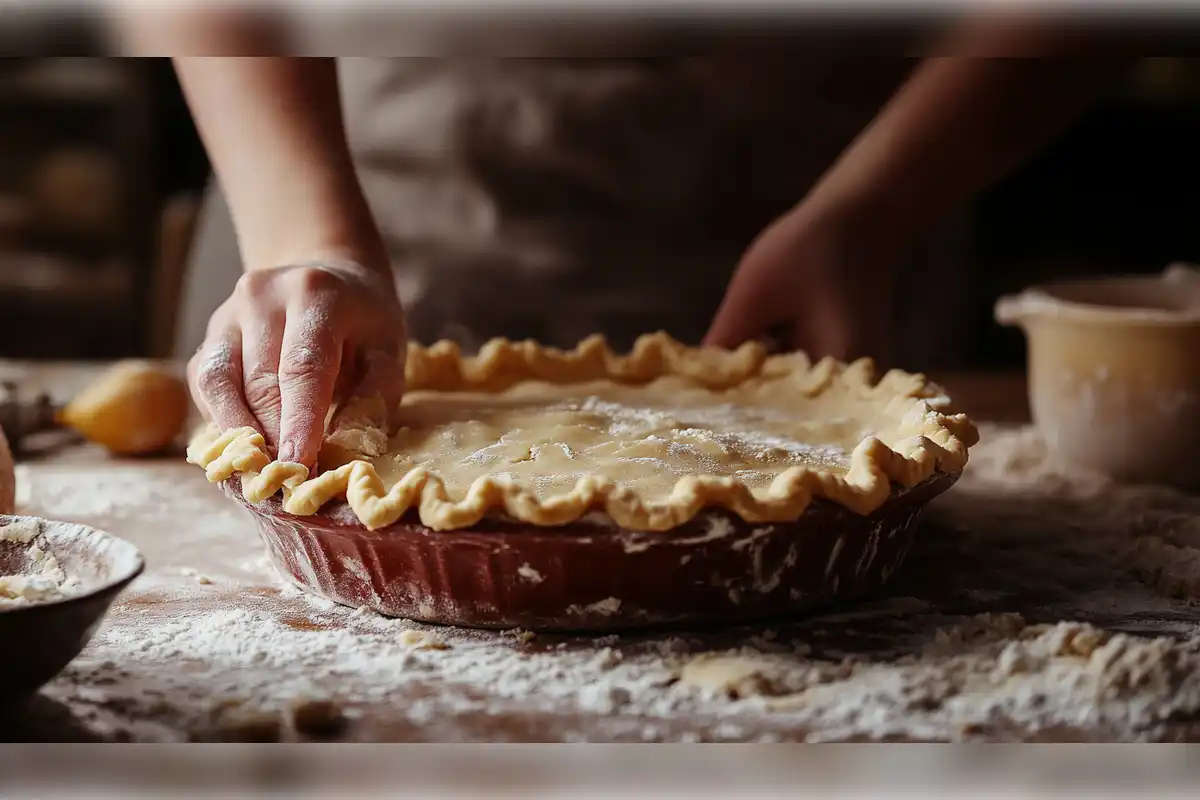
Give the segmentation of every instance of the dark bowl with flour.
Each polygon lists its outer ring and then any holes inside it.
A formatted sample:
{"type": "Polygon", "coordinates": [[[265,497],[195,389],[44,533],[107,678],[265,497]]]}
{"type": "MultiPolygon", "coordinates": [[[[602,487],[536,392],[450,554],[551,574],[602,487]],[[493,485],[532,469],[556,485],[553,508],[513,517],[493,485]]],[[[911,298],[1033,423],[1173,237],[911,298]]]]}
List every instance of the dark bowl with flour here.
{"type": "MultiPolygon", "coordinates": [[[[74,585],[65,589],[61,598],[0,605],[0,710],[9,710],[26,700],[57,675],[82,652],[101,623],[113,601],[144,569],[144,559],[132,544],[109,534],[82,525],[30,517],[0,515],[0,529],[14,523],[36,523],[40,528],[37,545],[54,557],[66,575],[74,579],[74,585]]],[[[34,567],[30,554],[31,543],[0,537],[0,576],[28,574],[34,567]]]]}

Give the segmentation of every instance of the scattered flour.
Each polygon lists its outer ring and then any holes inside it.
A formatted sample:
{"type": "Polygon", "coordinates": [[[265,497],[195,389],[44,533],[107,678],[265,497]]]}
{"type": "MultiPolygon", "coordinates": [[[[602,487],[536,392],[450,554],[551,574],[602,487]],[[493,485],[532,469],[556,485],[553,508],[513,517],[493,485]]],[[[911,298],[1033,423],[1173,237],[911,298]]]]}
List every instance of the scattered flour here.
{"type": "Polygon", "coordinates": [[[583,647],[547,652],[531,651],[522,637],[432,628],[335,607],[331,609],[285,591],[279,596],[235,604],[226,599],[210,605],[191,597],[173,613],[160,609],[139,614],[115,614],[84,654],[44,693],[72,705],[90,726],[116,738],[154,741],[222,737],[220,729],[207,727],[216,712],[231,705],[281,714],[299,699],[319,698],[361,714],[380,703],[397,710],[409,725],[434,727],[437,722],[518,714],[552,713],[566,704],[583,714],[609,714],[638,698],[641,711],[664,715],[680,698],[654,691],[674,680],[671,666],[657,656],[626,663],[616,651],[583,647]]]}
{"type": "Polygon", "coordinates": [[[333,605],[288,588],[273,588],[244,521],[211,536],[230,553],[224,559],[255,577],[204,584],[161,567],[117,606],[87,651],[43,692],[102,738],[156,741],[284,736],[277,721],[299,702],[331,703],[353,725],[388,718],[387,735],[421,741],[719,741],[1055,739],[1154,740],[1200,713],[1200,617],[1192,604],[1200,594],[1200,499],[1165,489],[1120,486],[1054,465],[1032,429],[985,426],[967,473],[954,490],[934,504],[887,598],[795,622],[726,631],[589,638],[438,629],[333,605]],[[219,711],[231,706],[265,716],[271,724],[223,728],[219,711]]]}

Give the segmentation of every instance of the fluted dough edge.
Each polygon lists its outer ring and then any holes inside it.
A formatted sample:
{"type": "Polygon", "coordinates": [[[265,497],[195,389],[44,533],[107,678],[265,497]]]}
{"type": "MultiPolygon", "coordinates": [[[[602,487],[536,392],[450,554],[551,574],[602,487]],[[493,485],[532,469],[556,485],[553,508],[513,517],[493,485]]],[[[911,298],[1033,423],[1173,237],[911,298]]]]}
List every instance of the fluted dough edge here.
{"type": "MultiPolygon", "coordinates": [[[[389,490],[370,461],[354,460],[312,477],[303,465],[271,461],[263,437],[250,427],[223,432],[210,425],[197,432],[188,447],[188,461],[203,468],[212,483],[240,475],[244,498],[256,504],[282,491],[284,512],[301,516],[316,514],[327,502],[344,497],[362,524],[371,531],[387,527],[415,507],[422,524],[436,531],[470,528],[490,512],[502,511],[513,519],[540,526],[560,526],[576,521],[590,511],[601,510],[624,529],[661,532],[680,526],[705,508],[726,508],[751,523],[795,521],[815,498],[825,498],[861,515],[870,515],[888,500],[894,483],[909,489],[938,473],[958,473],[966,466],[969,448],[979,440],[976,428],[965,416],[940,413],[945,397],[922,376],[892,370],[875,384],[872,362],[864,359],[847,365],[828,358],[813,364],[802,354],[770,355],[754,342],[733,351],[686,347],[663,333],[643,335],[628,355],[615,355],[599,335],[566,352],[529,342],[491,341],[474,357],[464,357],[452,342],[408,346],[406,374],[410,390],[500,391],[524,380],[539,380],[564,384],[608,378],[638,384],[673,374],[718,391],[753,378],[786,379],[788,389],[810,397],[838,391],[871,400],[891,429],[884,435],[867,437],[852,450],[845,475],[812,467],[794,467],[780,474],[771,484],[754,490],[732,477],[698,475],[681,477],[666,500],[652,504],[613,480],[590,476],[581,478],[569,492],[543,499],[507,479],[485,476],[476,479],[461,500],[452,500],[441,477],[422,468],[412,469],[389,490]]],[[[343,424],[361,427],[368,423],[343,414],[343,424]]]]}

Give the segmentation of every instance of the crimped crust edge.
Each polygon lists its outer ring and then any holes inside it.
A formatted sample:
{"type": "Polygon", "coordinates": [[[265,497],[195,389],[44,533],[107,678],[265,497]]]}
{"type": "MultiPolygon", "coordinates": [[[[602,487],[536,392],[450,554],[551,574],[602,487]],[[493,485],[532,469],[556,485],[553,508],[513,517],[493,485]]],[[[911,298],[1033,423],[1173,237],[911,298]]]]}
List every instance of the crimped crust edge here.
{"type": "MultiPolygon", "coordinates": [[[[367,530],[386,528],[415,507],[422,524],[436,531],[469,528],[489,513],[502,511],[513,519],[548,528],[573,523],[591,511],[603,511],[618,525],[629,530],[667,531],[688,521],[705,508],[725,508],[751,523],[795,521],[817,497],[832,501],[857,514],[870,515],[890,498],[893,483],[909,489],[938,473],[959,473],[966,466],[969,448],[979,440],[976,428],[965,415],[941,413],[945,398],[923,376],[892,370],[875,384],[872,362],[864,359],[846,365],[829,358],[813,364],[802,354],[768,356],[763,346],[751,342],[733,351],[686,347],[663,333],[643,335],[628,355],[615,355],[602,337],[594,335],[569,352],[524,341],[492,340],[475,357],[464,357],[452,342],[408,346],[406,373],[410,390],[499,391],[522,381],[537,380],[566,384],[607,378],[638,384],[673,374],[718,391],[754,378],[788,380],[787,388],[809,397],[838,391],[875,399],[892,427],[892,447],[876,436],[867,437],[852,450],[844,476],[818,467],[793,467],[779,474],[769,486],[753,489],[731,476],[687,476],[680,479],[664,502],[650,503],[616,481],[595,476],[582,477],[569,492],[543,499],[511,480],[484,475],[474,481],[461,501],[450,499],[442,478],[421,467],[411,470],[389,490],[370,461],[356,459],[311,477],[303,465],[271,460],[264,437],[251,427],[222,432],[209,424],[196,433],[188,448],[187,460],[205,469],[209,482],[220,482],[240,474],[244,498],[255,505],[282,491],[284,512],[300,516],[313,515],[329,502],[343,496],[367,530]]],[[[378,410],[366,402],[363,412],[344,408],[339,425],[378,430],[378,410]]]]}

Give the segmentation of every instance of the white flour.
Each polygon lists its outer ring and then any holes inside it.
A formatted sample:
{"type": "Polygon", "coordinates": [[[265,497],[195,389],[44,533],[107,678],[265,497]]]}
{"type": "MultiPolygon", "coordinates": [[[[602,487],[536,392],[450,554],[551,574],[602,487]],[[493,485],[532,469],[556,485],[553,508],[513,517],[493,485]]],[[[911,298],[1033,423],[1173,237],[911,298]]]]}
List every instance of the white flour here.
{"type": "MultiPolygon", "coordinates": [[[[1160,738],[1169,722],[1200,713],[1200,642],[1192,600],[1200,589],[1200,499],[1163,489],[1122,487],[1055,467],[1031,430],[985,427],[966,476],[931,512],[887,599],[796,622],[708,634],[585,639],[432,629],[272,588],[263,563],[243,554],[238,581],[201,570],[213,583],[200,585],[195,567],[158,565],[112,614],[89,648],[44,694],[67,707],[92,735],[143,740],[238,737],[245,731],[218,712],[231,704],[273,715],[301,698],[333,700],[360,730],[370,731],[386,707],[391,737],[416,740],[659,740],[928,739],[1072,737],[1131,740],[1160,738]]],[[[244,521],[208,546],[253,553],[253,535],[244,521]]]]}
{"type": "MultiPolygon", "coordinates": [[[[99,634],[89,653],[70,667],[69,678],[47,689],[49,696],[78,704],[79,684],[97,686],[86,697],[92,707],[86,711],[95,726],[142,739],[178,738],[180,729],[205,726],[211,711],[231,701],[279,710],[298,698],[331,698],[347,708],[378,703],[402,704],[405,718],[414,726],[471,714],[495,715],[505,709],[551,713],[567,701],[582,713],[608,713],[634,696],[655,698],[642,709],[667,712],[676,701],[651,690],[672,680],[669,666],[657,659],[624,665],[612,650],[586,648],[543,653],[526,652],[523,635],[439,632],[403,621],[384,619],[366,610],[351,611],[284,590],[282,600],[254,598],[239,606],[221,602],[194,613],[182,612],[175,618],[119,616],[99,634]],[[281,607],[297,609],[297,613],[280,612],[281,607]],[[120,666],[110,655],[120,652],[120,666]]],[[[220,719],[215,719],[212,735],[221,735],[220,719]]]]}
{"type": "Polygon", "coordinates": [[[18,521],[0,527],[0,546],[29,545],[21,555],[19,571],[13,574],[0,574],[0,609],[50,602],[66,599],[79,589],[80,582],[77,576],[68,575],[43,539],[39,523],[31,521],[18,521]]]}

